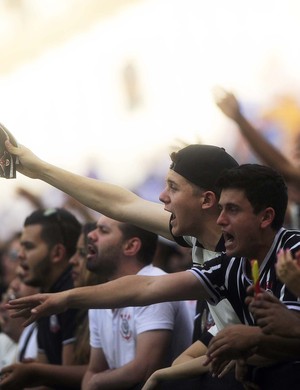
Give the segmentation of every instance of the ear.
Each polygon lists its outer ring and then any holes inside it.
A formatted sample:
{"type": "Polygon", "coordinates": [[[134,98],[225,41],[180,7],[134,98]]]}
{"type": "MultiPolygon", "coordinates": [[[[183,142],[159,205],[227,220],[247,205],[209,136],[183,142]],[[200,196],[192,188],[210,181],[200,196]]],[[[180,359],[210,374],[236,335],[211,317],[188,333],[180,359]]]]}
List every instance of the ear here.
{"type": "Polygon", "coordinates": [[[132,237],[132,238],[126,240],[123,247],[123,251],[126,256],[133,256],[137,254],[141,247],[141,243],[140,239],[136,237],[132,237]]]}
{"type": "Polygon", "coordinates": [[[66,249],[64,245],[60,243],[58,243],[53,246],[50,252],[52,263],[57,263],[59,262],[66,257],[66,249]]]}
{"type": "Polygon", "coordinates": [[[273,208],[269,207],[262,212],[261,225],[262,228],[265,228],[271,225],[273,221],[275,216],[275,212],[273,208]]]}
{"type": "Polygon", "coordinates": [[[204,191],[202,195],[203,199],[202,206],[203,209],[208,209],[215,206],[218,202],[218,201],[214,192],[210,191],[204,191]]]}

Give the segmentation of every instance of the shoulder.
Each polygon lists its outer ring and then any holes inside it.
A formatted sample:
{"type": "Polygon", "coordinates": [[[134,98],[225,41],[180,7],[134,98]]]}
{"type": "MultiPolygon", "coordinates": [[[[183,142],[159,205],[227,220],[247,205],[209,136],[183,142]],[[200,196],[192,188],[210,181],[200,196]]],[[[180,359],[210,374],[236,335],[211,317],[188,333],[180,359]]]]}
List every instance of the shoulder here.
{"type": "Polygon", "coordinates": [[[151,264],[149,264],[141,269],[138,273],[138,275],[149,276],[157,276],[166,274],[166,272],[162,270],[162,269],[151,264]]]}
{"type": "Polygon", "coordinates": [[[286,229],[282,228],[276,235],[274,239],[274,243],[276,246],[278,251],[279,248],[290,249],[294,252],[298,251],[300,246],[300,231],[295,229],[286,229]]]}

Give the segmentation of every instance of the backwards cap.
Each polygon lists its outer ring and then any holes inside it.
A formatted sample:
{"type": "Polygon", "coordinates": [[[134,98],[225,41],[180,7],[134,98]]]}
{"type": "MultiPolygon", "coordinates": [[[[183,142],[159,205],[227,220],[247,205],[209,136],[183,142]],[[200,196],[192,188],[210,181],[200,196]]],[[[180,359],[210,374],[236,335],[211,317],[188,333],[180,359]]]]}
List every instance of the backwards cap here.
{"type": "Polygon", "coordinates": [[[214,190],[216,181],[222,172],[223,170],[236,167],[239,165],[235,159],[226,152],[224,148],[211,145],[207,145],[193,144],[195,145],[190,145],[180,150],[176,153],[173,161],[171,164],[170,168],[192,183],[204,189],[210,190],[214,190]]]}

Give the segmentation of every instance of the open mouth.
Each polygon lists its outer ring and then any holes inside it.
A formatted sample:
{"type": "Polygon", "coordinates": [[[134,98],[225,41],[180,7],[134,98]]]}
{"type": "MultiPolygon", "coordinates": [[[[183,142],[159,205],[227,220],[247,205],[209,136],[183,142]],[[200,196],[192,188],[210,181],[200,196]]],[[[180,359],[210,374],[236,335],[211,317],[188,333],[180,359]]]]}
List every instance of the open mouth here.
{"type": "Polygon", "coordinates": [[[176,219],[175,215],[172,213],[171,212],[170,223],[171,223],[176,219]]]}
{"type": "Polygon", "coordinates": [[[226,243],[227,245],[232,243],[234,240],[234,236],[226,232],[223,232],[223,236],[225,241],[225,245],[226,243]]]}
{"type": "Polygon", "coordinates": [[[92,257],[96,255],[96,251],[93,245],[89,244],[87,248],[88,251],[87,258],[92,257]]]}
{"type": "Polygon", "coordinates": [[[27,264],[21,263],[20,266],[24,272],[29,271],[29,266],[27,264]]]}

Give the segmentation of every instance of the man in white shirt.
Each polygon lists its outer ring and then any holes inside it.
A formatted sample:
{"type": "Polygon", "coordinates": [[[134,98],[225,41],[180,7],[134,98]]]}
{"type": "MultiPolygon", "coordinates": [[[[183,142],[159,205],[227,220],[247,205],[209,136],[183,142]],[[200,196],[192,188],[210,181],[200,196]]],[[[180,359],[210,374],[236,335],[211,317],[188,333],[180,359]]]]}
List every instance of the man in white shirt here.
{"type": "MultiPolygon", "coordinates": [[[[192,321],[185,301],[177,302],[164,302],[142,307],[127,307],[111,309],[89,309],[91,353],[89,366],[83,381],[83,390],[94,388],[120,388],[120,384],[125,388],[136,388],[146,380],[150,374],[158,368],[170,363],[192,343],[192,321]]],[[[127,223],[122,223],[101,215],[98,221],[96,229],[89,233],[89,253],[87,259],[87,267],[90,271],[106,276],[109,281],[123,276],[132,274],[145,275],[163,275],[165,272],[151,264],[156,249],[157,235],[127,223]]]]}

